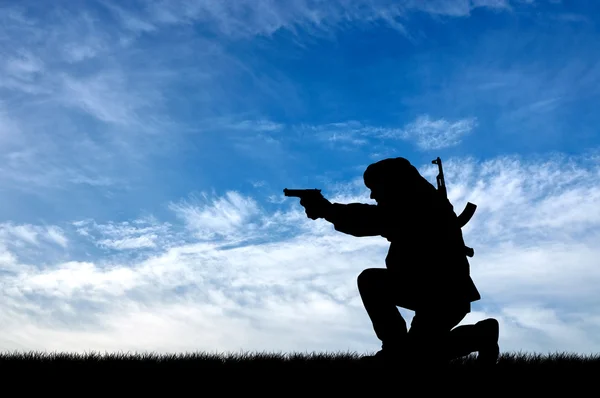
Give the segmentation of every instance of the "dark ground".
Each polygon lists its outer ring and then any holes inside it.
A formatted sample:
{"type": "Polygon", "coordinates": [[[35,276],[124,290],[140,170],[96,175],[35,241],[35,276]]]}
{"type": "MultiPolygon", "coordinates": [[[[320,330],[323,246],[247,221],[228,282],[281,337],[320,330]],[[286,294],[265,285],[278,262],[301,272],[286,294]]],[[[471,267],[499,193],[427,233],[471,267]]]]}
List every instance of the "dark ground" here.
{"type": "Polygon", "coordinates": [[[206,395],[208,388],[217,388],[224,392],[241,389],[242,393],[256,392],[265,393],[286,390],[286,394],[306,388],[319,395],[329,388],[337,394],[350,392],[354,395],[364,388],[378,388],[389,385],[400,389],[389,394],[396,396],[415,395],[413,388],[419,388],[423,394],[427,392],[453,396],[457,393],[482,396],[495,395],[501,391],[509,391],[513,395],[574,393],[587,388],[594,396],[600,379],[600,356],[585,356],[561,353],[546,355],[522,353],[503,353],[493,368],[478,368],[473,356],[454,361],[440,368],[406,366],[393,369],[368,366],[359,361],[361,355],[354,353],[297,353],[289,354],[267,353],[217,354],[200,353],[166,354],[91,353],[87,354],[51,353],[6,353],[0,355],[0,374],[5,385],[12,383],[30,388],[43,387],[42,379],[55,388],[82,383],[96,388],[124,386],[136,386],[139,395],[142,389],[157,389],[164,385],[173,388],[193,388],[197,394],[206,395]]]}

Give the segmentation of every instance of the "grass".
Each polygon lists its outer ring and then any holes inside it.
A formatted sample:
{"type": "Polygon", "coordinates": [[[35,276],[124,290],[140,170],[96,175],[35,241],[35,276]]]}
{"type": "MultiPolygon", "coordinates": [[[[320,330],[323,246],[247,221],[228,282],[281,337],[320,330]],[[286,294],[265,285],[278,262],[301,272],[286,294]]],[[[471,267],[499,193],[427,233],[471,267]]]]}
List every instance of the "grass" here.
{"type": "MultiPolygon", "coordinates": [[[[432,369],[421,368],[417,371],[409,366],[391,371],[366,365],[359,361],[361,354],[349,352],[345,353],[202,353],[159,354],[151,353],[104,353],[92,352],[83,354],[36,352],[15,352],[0,354],[0,373],[8,380],[8,372],[26,374],[30,377],[54,375],[68,375],[70,380],[78,380],[81,376],[90,380],[113,380],[117,377],[127,375],[128,381],[138,375],[144,380],[184,380],[197,382],[200,378],[205,383],[228,375],[233,387],[245,376],[255,375],[252,380],[262,380],[265,384],[281,382],[285,379],[314,383],[318,380],[334,383],[339,386],[354,386],[357,381],[367,383],[371,380],[383,380],[381,374],[393,374],[396,379],[412,380],[423,375],[433,376],[432,369]]],[[[565,353],[543,354],[517,353],[502,353],[495,368],[482,369],[476,365],[475,354],[453,361],[436,375],[446,377],[451,375],[455,386],[467,382],[471,384],[497,377],[494,388],[501,388],[503,379],[516,384],[518,380],[535,383],[538,393],[544,385],[556,394],[560,384],[568,385],[571,393],[574,386],[593,385],[600,372],[600,355],[587,356],[565,353]]]]}
{"type": "MultiPolygon", "coordinates": [[[[103,367],[120,366],[153,368],[187,367],[219,370],[232,369],[247,369],[259,367],[274,367],[278,369],[293,368],[326,367],[330,369],[343,368],[363,368],[367,367],[359,359],[364,355],[352,352],[324,353],[215,353],[198,352],[192,353],[164,354],[150,353],[131,353],[127,352],[111,353],[90,352],[85,354],[52,352],[0,352],[0,366],[5,367],[19,366],[44,367],[64,366],[91,367],[103,367]]],[[[519,353],[502,353],[495,368],[499,370],[518,369],[559,369],[565,371],[572,369],[589,369],[600,370],[600,355],[591,355],[587,356],[567,353],[541,354],[519,353]]],[[[477,369],[476,355],[472,355],[455,360],[448,364],[448,369],[477,369]]]]}

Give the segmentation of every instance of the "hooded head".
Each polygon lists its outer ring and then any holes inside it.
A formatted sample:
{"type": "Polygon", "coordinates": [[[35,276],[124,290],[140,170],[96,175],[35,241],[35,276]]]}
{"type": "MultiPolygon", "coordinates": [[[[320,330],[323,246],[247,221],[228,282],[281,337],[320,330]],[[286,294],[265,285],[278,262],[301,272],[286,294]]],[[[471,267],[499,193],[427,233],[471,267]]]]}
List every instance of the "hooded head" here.
{"type": "Polygon", "coordinates": [[[435,191],[435,188],[419,174],[418,170],[406,159],[401,157],[395,157],[381,160],[368,166],[364,173],[363,177],[365,185],[371,190],[371,198],[381,205],[385,205],[388,203],[398,203],[399,199],[417,196],[424,189],[428,186],[435,191]]]}

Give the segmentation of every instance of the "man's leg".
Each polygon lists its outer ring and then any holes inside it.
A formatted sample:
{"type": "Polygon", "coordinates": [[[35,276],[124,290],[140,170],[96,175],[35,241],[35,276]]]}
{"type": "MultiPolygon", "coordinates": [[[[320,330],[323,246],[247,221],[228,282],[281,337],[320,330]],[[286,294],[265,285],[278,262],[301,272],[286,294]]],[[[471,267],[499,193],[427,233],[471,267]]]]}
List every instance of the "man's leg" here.
{"type": "Polygon", "coordinates": [[[495,364],[498,358],[499,352],[498,340],[499,336],[499,326],[498,321],[492,318],[488,318],[473,325],[462,325],[455,328],[449,333],[449,344],[448,359],[453,359],[465,356],[474,352],[478,352],[477,362],[486,366],[495,364]]]}
{"type": "Polygon", "coordinates": [[[473,325],[463,325],[456,327],[468,312],[460,310],[450,310],[443,311],[438,309],[430,311],[416,311],[408,333],[411,346],[414,351],[415,358],[423,357],[426,362],[435,358],[446,361],[465,356],[478,351],[477,362],[483,365],[492,365],[496,363],[499,353],[498,338],[499,332],[498,323],[495,319],[491,318],[480,321],[473,325]]]}
{"type": "Polygon", "coordinates": [[[437,308],[433,309],[425,309],[416,311],[412,321],[408,336],[410,343],[413,360],[420,361],[429,364],[441,361],[446,361],[448,356],[448,348],[451,343],[451,339],[449,337],[451,329],[457,325],[464,317],[467,313],[466,310],[455,308],[437,308]]]}
{"type": "Polygon", "coordinates": [[[372,322],[374,330],[377,336],[382,342],[382,350],[400,350],[405,342],[407,334],[407,330],[406,323],[397,308],[395,303],[396,301],[393,292],[389,274],[387,269],[370,268],[363,271],[358,277],[357,282],[360,295],[365,308],[372,322]]]}

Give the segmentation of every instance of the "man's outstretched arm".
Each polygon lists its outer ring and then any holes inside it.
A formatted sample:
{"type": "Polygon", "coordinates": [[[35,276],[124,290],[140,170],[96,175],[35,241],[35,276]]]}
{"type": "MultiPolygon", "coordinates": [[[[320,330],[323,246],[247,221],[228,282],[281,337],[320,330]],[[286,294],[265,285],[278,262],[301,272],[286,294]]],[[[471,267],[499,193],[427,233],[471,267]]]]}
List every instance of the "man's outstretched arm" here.
{"type": "Polygon", "coordinates": [[[323,218],[332,223],[337,231],[359,237],[383,235],[383,229],[381,213],[381,209],[376,205],[357,203],[342,204],[338,203],[331,203],[323,213],[323,218]]]}

